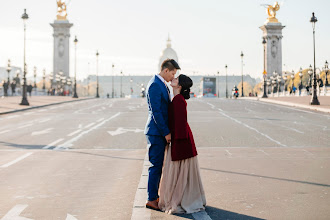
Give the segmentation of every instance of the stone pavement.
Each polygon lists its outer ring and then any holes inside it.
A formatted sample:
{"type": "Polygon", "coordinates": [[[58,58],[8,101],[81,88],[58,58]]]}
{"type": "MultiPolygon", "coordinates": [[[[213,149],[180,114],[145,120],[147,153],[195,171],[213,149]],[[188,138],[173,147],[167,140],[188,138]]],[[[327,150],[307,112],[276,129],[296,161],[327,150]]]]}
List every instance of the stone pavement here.
{"type": "Polygon", "coordinates": [[[10,96],[8,97],[0,97],[0,115],[3,114],[11,113],[19,111],[27,110],[29,109],[42,107],[52,105],[59,104],[67,102],[80,101],[82,100],[91,99],[91,97],[80,97],[82,98],[75,99],[70,96],[28,96],[27,98],[30,105],[28,106],[19,105],[20,102],[21,104],[22,97],[20,96],[10,96]]]}
{"type": "Polygon", "coordinates": [[[311,105],[309,104],[311,100],[311,96],[291,96],[289,97],[273,97],[263,98],[257,97],[259,98],[251,97],[245,97],[242,99],[248,99],[257,100],[259,101],[271,103],[283,105],[294,107],[304,108],[307,109],[314,110],[327,113],[330,113],[330,97],[328,96],[318,96],[318,99],[320,103],[320,105],[311,105]]]}

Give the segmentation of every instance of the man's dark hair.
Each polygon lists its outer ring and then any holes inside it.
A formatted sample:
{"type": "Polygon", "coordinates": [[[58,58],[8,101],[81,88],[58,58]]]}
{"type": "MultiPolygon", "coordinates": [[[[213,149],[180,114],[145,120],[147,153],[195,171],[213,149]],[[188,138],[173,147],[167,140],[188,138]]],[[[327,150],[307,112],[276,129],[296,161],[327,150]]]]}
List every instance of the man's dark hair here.
{"type": "Polygon", "coordinates": [[[175,69],[181,69],[178,64],[174,59],[167,59],[165,60],[164,60],[161,66],[161,71],[162,71],[167,68],[171,71],[175,69]]]}

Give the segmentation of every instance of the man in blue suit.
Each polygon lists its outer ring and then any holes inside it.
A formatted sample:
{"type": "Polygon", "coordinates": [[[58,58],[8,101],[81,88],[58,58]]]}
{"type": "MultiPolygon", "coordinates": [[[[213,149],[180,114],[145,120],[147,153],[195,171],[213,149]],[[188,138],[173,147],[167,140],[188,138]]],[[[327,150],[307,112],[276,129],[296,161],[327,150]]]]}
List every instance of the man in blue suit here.
{"type": "Polygon", "coordinates": [[[168,124],[168,106],[171,101],[170,92],[165,82],[171,81],[180,67],[176,61],[172,59],[166,59],[161,66],[161,72],[153,77],[149,82],[147,88],[148,114],[148,118],[144,132],[146,136],[148,144],[148,148],[149,160],[151,164],[149,168],[148,191],[148,201],[146,204],[146,208],[158,209],[158,199],[159,197],[158,192],[160,180],[161,177],[163,164],[165,147],[171,140],[171,136],[168,124]]]}

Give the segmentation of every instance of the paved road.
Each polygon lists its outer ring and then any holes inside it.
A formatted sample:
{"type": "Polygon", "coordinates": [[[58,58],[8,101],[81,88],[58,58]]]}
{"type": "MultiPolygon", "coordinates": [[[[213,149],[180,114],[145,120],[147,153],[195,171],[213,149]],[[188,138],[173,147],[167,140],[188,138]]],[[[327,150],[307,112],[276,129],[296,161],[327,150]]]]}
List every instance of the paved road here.
{"type": "MultiPolygon", "coordinates": [[[[146,142],[143,132],[147,114],[146,101],[141,99],[98,99],[64,104],[0,116],[0,219],[18,219],[14,215],[31,219],[131,219],[134,204],[137,200],[136,193],[143,174],[146,142]]],[[[309,111],[246,100],[202,99],[188,100],[189,122],[195,137],[208,205],[206,212],[211,219],[329,219],[330,215],[330,189],[330,144],[329,139],[330,123],[330,115],[309,111]]],[[[197,215],[171,216],[158,212],[149,212],[146,219],[198,219],[197,215]]]]}

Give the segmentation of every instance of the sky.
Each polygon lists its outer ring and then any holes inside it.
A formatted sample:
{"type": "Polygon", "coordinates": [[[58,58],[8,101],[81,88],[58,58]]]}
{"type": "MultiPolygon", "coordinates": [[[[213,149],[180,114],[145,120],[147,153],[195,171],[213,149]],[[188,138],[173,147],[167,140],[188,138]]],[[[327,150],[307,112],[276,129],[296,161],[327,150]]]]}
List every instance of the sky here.
{"type": "MultiPolygon", "coordinates": [[[[112,75],[112,62],[115,66],[113,74],[119,74],[121,70],[126,75],[152,75],[158,73],[158,64],[161,53],[166,47],[166,41],[169,34],[172,41],[172,47],[178,55],[183,74],[213,75],[220,71],[220,76],[225,74],[225,65],[228,64],[228,75],[241,75],[241,50],[244,54],[244,73],[256,78],[261,78],[263,70],[263,58],[262,31],[258,28],[263,25],[268,16],[264,4],[269,4],[273,5],[275,1],[263,0],[165,0],[96,0],[92,1],[82,0],[71,0],[67,5],[68,21],[72,23],[70,44],[70,76],[74,74],[74,35],[78,38],[77,51],[77,79],[86,78],[88,74],[95,74],[96,68],[96,50],[99,50],[99,75],[112,75]]],[[[47,74],[53,70],[53,30],[50,25],[56,18],[57,5],[55,0],[8,0],[2,1],[0,17],[0,66],[7,66],[7,60],[11,59],[12,65],[23,67],[23,22],[21,18],[25,7],[29,16],[27,23],[27,63],[30,77],[36,65],[39,76],[45,67],[47,74]]],[[[283,70],[293,70],[298,71],[300,67],[307,68],[313,61],[313,43],[312,26],[309,21],[313,11],[318,19],[316,26],[316,65],[321,68],[326,60],[330,60],[330,0],[284,0],[279,2],[282,8],[277,12],[277,18],[284,26],[282,44],[283,70]]]]}

